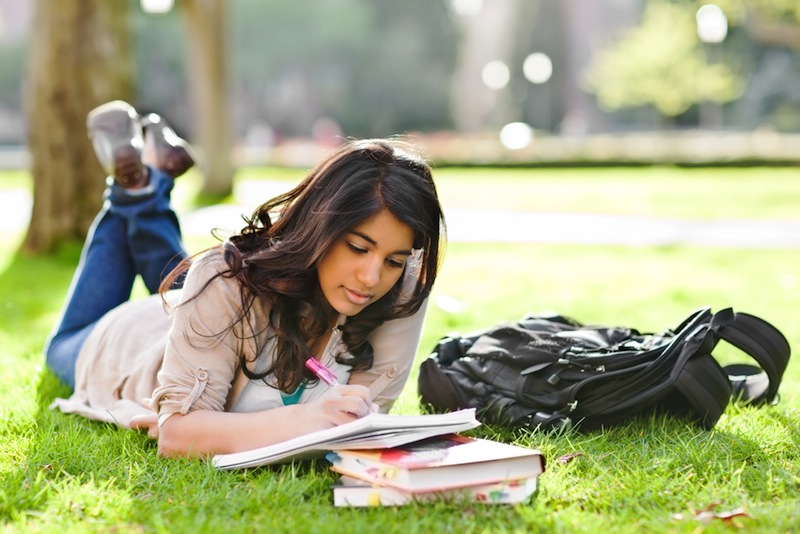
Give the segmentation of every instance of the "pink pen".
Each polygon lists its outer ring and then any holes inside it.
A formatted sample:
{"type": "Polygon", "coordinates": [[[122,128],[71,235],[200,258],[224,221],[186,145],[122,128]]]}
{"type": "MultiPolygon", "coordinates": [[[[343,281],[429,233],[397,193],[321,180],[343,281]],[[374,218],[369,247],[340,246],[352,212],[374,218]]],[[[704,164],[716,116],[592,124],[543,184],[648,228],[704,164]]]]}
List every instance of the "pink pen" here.
{"type": "Polygon", "coordinates": [[[305,363],[306,367],[312,372],[321,380],[330,386],[334,386],[338,384],[338,381],[335,375],[326,367],[313,357],[310,357],[305,363]]]}

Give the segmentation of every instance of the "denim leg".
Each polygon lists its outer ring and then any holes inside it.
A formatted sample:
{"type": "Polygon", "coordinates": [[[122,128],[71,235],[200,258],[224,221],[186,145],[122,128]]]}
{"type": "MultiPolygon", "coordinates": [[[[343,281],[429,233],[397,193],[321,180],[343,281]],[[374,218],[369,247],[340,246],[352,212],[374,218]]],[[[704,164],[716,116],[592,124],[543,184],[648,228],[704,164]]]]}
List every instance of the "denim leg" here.
{"type": "Polygon", "coordinates": [[[56,375],[70,387],[74,387],[75,361],[83,343],[100,317],[129,298],[135,276],[132,259],[126,243],[126,221],[110,212],[110,202],[106,201],[89,230],[79,263],[72,280],[60,319],[45,345],[46,362],[56,375]]]}
{"type": "Polygon", "coordinates": [[[145,189],[130,192],[111,184],[107,190],[105,203],[90,229],[59,321],[45,344],[46,362],[56,375],[70,387],[74,387],[75,365],[81,347],[99,319],[109,311],[129,299],[135,276],[141,274],[150,293],[156,292],[162,279],[177,262],[186,257],[177,217],[171,207],[169,197],[174,183],[171,177],[151,168],[151,184],[145,189]]]}
{"type": "Polygon", "coordinates": [[[143,196],[134,196],[122,189],[112,186],[108,197],[111,202],[111,211],[127,221],[127,242],[136,272],[141,275],[146,286],[151,294],[158,292],[161,281],[187,256],[183,243],[179,222],[170,202],[170,194],[174,186],[174,180],[163,172],[150,168],[152,193],[143,196]]]}

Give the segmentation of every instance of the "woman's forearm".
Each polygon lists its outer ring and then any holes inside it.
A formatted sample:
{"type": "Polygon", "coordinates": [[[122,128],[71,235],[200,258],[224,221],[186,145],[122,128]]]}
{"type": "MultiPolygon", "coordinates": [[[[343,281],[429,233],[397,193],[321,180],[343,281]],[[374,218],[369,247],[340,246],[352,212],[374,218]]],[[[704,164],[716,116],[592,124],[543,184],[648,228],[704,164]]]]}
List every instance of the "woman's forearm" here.
{"type": "Polygon", "coordinates": [[[162,425],[158,434],[158,447],[160,455],[168,457],[198,457],[235,452],[252,449],[287,440],[308,432],[302,413],[302,405],[293,405],[262,412],[242,413],[221,412],[202,410],[191,412],[185,415],[175,414],[169,417],[162,425]]]}
{"type": "Polygon", "coordinates": [[[198,457],[249,450],[285,441],[312,432],[340,425],[364,416],[373,410],[368,388],[357,385],[336,385],[313,403],[291,405],[259,412],[241,413],[199,410],[184,414],[173,414],[164,421],[158,432],[159,454],[168,457],[198,457]]]}

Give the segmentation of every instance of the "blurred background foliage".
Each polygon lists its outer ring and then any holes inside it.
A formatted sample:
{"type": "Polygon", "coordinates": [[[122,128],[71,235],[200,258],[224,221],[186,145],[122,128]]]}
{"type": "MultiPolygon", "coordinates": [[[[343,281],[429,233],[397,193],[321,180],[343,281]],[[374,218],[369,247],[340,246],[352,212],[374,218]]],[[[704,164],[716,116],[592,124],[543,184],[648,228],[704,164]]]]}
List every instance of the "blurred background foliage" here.
{"type": "Polygon", "coordinates": [[[230,194],[236,170],[261,165],[308,167],[345,138],[409,136],[435,165],[587,166],[592,165],[799,165],[800,157],[800,9],[794,0],[273,0],[0,0],[0,168],[30,168],[34,181],[34,208],[25,249],[47,253],[64,240],[83,235],[96,209],[102,184],[93,177],[100,171],[84,134],[83,118],[92,107],[115,98],[127,99],[142,113],[157,112],[198,149],[203,201],[216,202],[230,194]],[[144,6],[154,2],[166,5],[159,14],[144,6]]]}
{"type": "Polygon", "coordinates": [[[625,32],[615,44],[604,49],[598,54],[587,75],[589,89],[596,93],[601,105],[611,110],[651,105],[664,117],[674,117],[685,113],[694,105],[701,102],[730,102],[741,95],[743,82],[732,61],[710,63],[694,28],[693,14],[682,6],[663,1],[650,3],[644,11],[641,24],[625,32]]]}
{"type": "MultiPolygon", "coordinates": [[[[435,0],[334,0],[228,0],[229,107],[234,138],[237,142],[261,145],[338,130],[355,137],[388,135],[411,131],[495,131],[511,121],[522,121],[543,132],[577,134],[689,127],[724,128],[730,130],[767,128],[782,132],[800,132],[800,68],[797,61],[800,38],[800,4],[790,0],[719,0],[715,3],[726,17],[727,31],[721,42],[703,42],[698,34],[696,14],[708,2],[689,0],[435,0]],[[532,53],[544,54],[551,61],[552,75],[544,81],[530,82],[522,73],[523,60],[532,53]],[[492,59],[507,66],[507,80],[501,87],[487,88],[483,67],[492,59]],[[716,116],[702,113],[708,102],[720,107],[716,116]]],[[[191,138],[192,116],[187,97],[186,37],[179,0],[166,15],[145,14],[137,0],[128,0],[135,55],[138,108],[164,112],[180,132],[191,138]]],[[[24,144],[26,135],[22,93],[31,5],[27,0],[0,0],[0,144],[24,144]]]]}

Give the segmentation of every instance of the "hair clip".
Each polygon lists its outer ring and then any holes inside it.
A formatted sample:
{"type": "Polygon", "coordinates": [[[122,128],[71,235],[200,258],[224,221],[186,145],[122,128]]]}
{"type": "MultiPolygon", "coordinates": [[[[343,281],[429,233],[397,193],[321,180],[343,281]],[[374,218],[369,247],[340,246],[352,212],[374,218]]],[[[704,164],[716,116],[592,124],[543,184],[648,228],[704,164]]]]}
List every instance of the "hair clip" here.
{"type": "Polygon", "coordinates": [[[420,279],[424,248],[415,249],[411,248],[411,253],[407,259],[402,280],[401,291],[402,295],[398,303],[402,303],[411,298],[420,279]]]}
{"type": "Polygon", "coordinates": [[[417,266],[421,263],[422,257],[423,251],[424,253],[424,248],[420,248],[416,249],[412,248],[411,250],[411,254],[407,263],[412,266],[417,266]]]}

